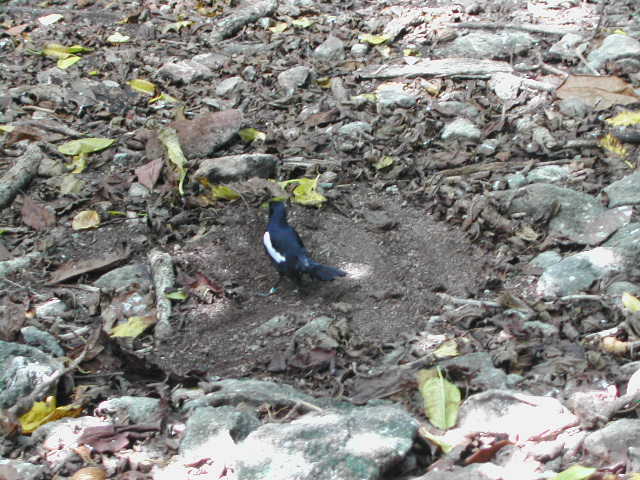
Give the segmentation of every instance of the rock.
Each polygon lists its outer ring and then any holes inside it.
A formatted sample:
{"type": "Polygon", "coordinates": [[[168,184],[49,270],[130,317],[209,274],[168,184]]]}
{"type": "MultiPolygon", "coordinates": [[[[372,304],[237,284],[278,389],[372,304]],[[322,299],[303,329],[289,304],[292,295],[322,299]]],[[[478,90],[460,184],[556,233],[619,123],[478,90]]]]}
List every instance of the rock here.
{"type": "Polygon", "coordinates": [[[336,36],[330,35],[327,39],[314,50],[313,54],[316,59],[326,62],[333,61],[340,61],[344,59],[344,42],[336,36]]]}
{"type": "Polygon", "coordinates": [[[433,106],[434,110],[444,115],[454,117],[465,117],[470,119],[475,118],[480,115],[480,111],[476,106],[463,102],[451,100],[450,101],[435,102],[433,106]]]}
{"type": "Polygon", "coordinates": [[[392,108],[397,107],[406,108],[410,108],[416,105],[417,101],[417,97],[409,92],[405,91],[403,83],[395,82],[380,85],[376,91],[378,98],[378,103],[383,106],[392,108]]]}
{"type": "Polygon", "coordinates": [[[562,100],[558,104],[558,108],[561,113],[570,117],[577,118],[583,118],[587,116],[593,109],[589,104],[579,97],[570,97],[562,100]]]}
{"type": "MultiPolygon", "coordinates": [[[[526,212],[532,220],[544,214],[551,215],[558,204],[561,208],[551,219],[549,223],[549,232],[559,238],[565,239],[580,244],[595,245],[600,244],[621,227],[629,222],[631,212],[625,206],[618,209],[606,209],[596,198],[584,193],[546,183],[536,183],[519,188],[515,196],[511,190],[508,195],[513,195],[513,201],[509,206],[509,214],[526,212]]],[[[495,192],[495,196],[505,192],[495,192]]]]}
{"type": "Polygon", "coordinates": [[[217,85],[215,91],[217,96],[225,96],[240,91],[244,85],[244,80],[238,76],[234,76],[221,81],[217,85]]]}
{"type": "Polygon", "coordinates": [[[507,58],[512,55],[516,55],[526,53],[535,45],[536,41],[532,35],[524,32],[510,31],[496,33],[498,34],[483,32],[472,32],[464,36],[458,37],[449,44],[436,49],[436,56],[445,57],[462,57],[480,59],[496,59],[507,58]]]}
{"type": "Polygon", "coordinates": [[[628,175],[621,179],[612,183],[605,188],[604,191],[607,195],[609,200],[609,207],[615,207],[623,205],[635,205],[640,203],[640,172],[637,171],[629,175],[628,175]]]}
{"type": "Polygon", "coordinates": [[[185,454],[192,450],[206,444],[209,438],[217,436],[222,431],[226,431],[235,443],[239,442],[245,439],[251,432],[260,427],[261,423],[257,416],[250,412],[228,406],[223,406],[219,407],[202,407],[194,409],[191,413],[185,427],[185,431],[180,444],[180,453],[185,454]]]}
{"type": "Polygon", "coordinates": [[[345,136],[356,139],[366,137],[372,133],[373,127],[368,122],[358,121],[345,124],[339,128],[338,133],[345,136]]]}
{"type": "MultiPolygon", "coordinates": [[[[584,439],[582,447],[584,454],[581,463],[590,465],[596,467],[609,468],[613,468],[617,465],[625,464],[629,461],[628,456],[628,450],[629,446],[636,446],[640,444],[640,420],[626,418],[613,421],[602,428],[590,434],[584,439]]],[[[631,468],[637,469],[640,465],[631,468]]]]}
{"type": "MultiPolygon", "coordinates": [[[[37,348],[16,343],[0,341],[0,385],[4,386],[0,392],[0,408],[8,408],[12,406],[20,399],[29,394],[42,383],[48,380],[53,373],[64,368],[63,364],[37,348]]],[[[55,392],[58,382],[53,382],[48,391],[55,392]]]]}
{"type": "Polygon", "coordinates": [[[484,157],[493,155],[496,151],[499,144],[499,140],[495,139],[487,139],[478,146],[476,150],[479,155],[486,156],[484,157]]]}
{"type": "Polygon", "coordinates": [[[474,373],[470,380],[470,384],[474,390],[500,389],[504,389],[506,386],[507,375],[504,371],[495,367],[489,353],[485,352],[474,352],[441,361],[442,368],[447,368],[462,369],[462,371],[473,371],[474,373]]]}
{"type": "Polygon", "coordinates": [[[106,293],[115,293],[130,289],[134,284],[138,284],[141,291],[149,291],[151,283],[150,271],[147,264],[138,263],[117,268],[106,273],[99,277],[92,285],[99,288],[106,293]]]}
{"type": "Polygon", "coordinates": [[[64,356],[64,351],[55,337],[49,333],[32,326],[22,327],[20,331],[26,343],[40,349],[45,352],[50,354],[56,357],[60,357],[64,356]]]}
{"type": "MultiPolygon", "coordinates": [[[[226,379],[210,383],[215,389],[209,393],[205,394],[201,392],[199,397],[191,392],[191,398],[182,405],[182,411],[188,411],[197,407],[230,405],[235,406],[242,404],[259,408],[262,404],[277,405],[284,407],[293,407],[302,402],[320,405],[331,402],[325,402],[302,393],[289,385],[266,381],[247,379],[226,379]]],[[[179,392],[175,392],[172,396],[172,402],[175,404],[179,403],[179,392]]]]}
{"type": "Polygon", "coordinates": [[[256,153],[254,154],[245,154],[214,158],[207,159],[202,161],[199,168],[193,175],[193,179],[197,181],[205,179],[213,183],[232,182],[234,181],[245,180],[252,177],[267,178],[274,178],[276,171],[276,166],[278,162],[278,158],[273,155],[256,153]]]}
{"type": "MultiPolygon", "coordinates": [[[[241,126],[243,117],[239,110],[228,110],[219,112],[203,114],[190,120],[184,119],[173,121],[168,126],[177,130],[183,152],[187,158],[203,158],[210,155],[230,142],[237,134],[241,126]]],[[[158,139],[156,135],[152,135],[146,146],[146,152],[147,158],[158,158],[164,154],[164,148],[158,139]]]]}
{"type": "Polygon", "coordinates": [[[555,165],[548,165],[532,169],[527,175],[527,179],[529,183],[550,183],[557,182],[566,178],[569,176],[570,172],[567,167],[555,165]]]}
{"type": "MultiPolygon", "coordinates": [[[[581,43],[585,41],[582,35],[571,33],[567,33],[557,42],[551,46],[547,53],[550,58],[561,59],[569,59],[578,58],[578,53],[576,50],[581,43]]],[[[585,45],[580,48],[580,53],[583,53],[587,46],[585,45]]]]}
{"type": "Polygon", "coordinates": [[[608,62],[627,57],[640,57],[640,41],[628,35],[620,34],[611,34],[605,38],[600,47],[594,50],[588,55],[587,60],[590,67],[596,70],[601,68],[608,62]]]}
{"type": "Polygon", "coordinates": [[[155,398],[128,396],[123,396],[110,399],[99,403],[96,409],[96,413],[101,416],[106,416],[110,418],[114,424],[135,424],[142,423],[151,424],[160,420],[162,415],[160,400],[155,398]]]}
{"type": "Polygon", "coordinates": [[[538,294],[545,298],[579,293],[588,290],[594,282],[614,273],[622,271],[625,265],[625,258],[613,249],[605,247],[597,247],[597,248],[572,255],[548,267],[539,279],[536,290],[538,294]]]}
{"type": "Polygon", "coordinates": [[[191,60],[184,60],[176,63],[167,63],[158,70],[158,74],[161,78],[165,78],[177,84],[190,84],[197,81],[211,79],[213,75],[212,71],[207,67],[201,63],[191,60]]]}
{"type": "Polygon", "coordinates": [[[389,215],[382,211],[365,211],[364,216],[368,224],[376,230],[383,231],[388,231],[394,229],[398,225],[398,221],[390,217],[389,215]]]}
{"type": "Polygon", "coordinates": [[[193,57],[192,60],[197,63],[201,64],[213,71],[217,71],[224,67],[225,63],[229,61],[229,57],[225,55],[217,53],[210,52],[208,53],[200,54],[193,57]]]}
{"type": "Polygon", "coordinates": [[[233,9],[230,15],[225,16],[216,22],[210,37],[211,44],[218,44],[223,40],[232,36],[242,29],[246,25],[255,22],[264,17],[269,17],[276,11],[278,4],[277,0],[264,0],[242,4],[242,8],[233,9]]]}
{"type": "Polygon", "coordinates": [[[513,100],[517,97],[522,84],[522,78],[511,73],[499,72],[492,75],[489,81],[489,85],[500,99],[504,101],[508,101],[513,100]]]}
{"type": "Polygon", "coordinates": [[[59,298],[52,298],[41,304],[36,305],[35,309],[36,317],[42,319],[53,319],[60,316],[69,311],[69,307],[59,298]]]}
{"type": "Polygon", "coordinates": [[[149,197],[150,193],[149,189],[143,185],[137,182],[134,182],[130,185],[128,193],[129,197],[143,199],[149,197]]]}
{"type": "Polygon", "coordinates": [[[299,88],[306,84],[311,72],[309,68],[302,66],[298,66],[280,73],[277,78],[279,84],[285,91],[285,95],[291,95],[299,88]]]}
{"type": "Polygon", "coordinates": [[[46,472],[44,465],[38,465],[20,460],[0,458],[0,474],[3,479],[38,480],[43,479],[46,472]]]}
{"type": "Polygon", "coordinates": [[[67,466],[74,458],[77,459],[77,452],[81,444],[79,440],[86,428],[93,427],[105,427],[110,425],[110,424],[96,417],[84,416],[76,418],[65,418],[47,423],[40,426],[31,436],[32,441],[46,452],[46,462],[52,471],[59,471],[63,466],[67,466]]]}
{"type": "Polygon", "coordinates": [[[254,431],[240,444],[236,471],[238,480],[253,480],[257,478],[268,478],[272,480],[316,480],[320,478],[332,478],[344,480],[373,480],[381,478],[404,458],[412,447],[418,424],[411,416],[398,407],[387,405],[354,407],[310,413],[287,424],[268,423],[254,431]]]}
{"type": "Polygon", "coordinates": [[[562,255],[555,251],[546,251],[541,253],[531,260],[529,264],[534,267],[547,268],[561,261],[562,259],[562,255]]]}
{"type": "Polygon", "coordinates": [[[366,44],[361,43],[357,43],[351,46],[351,53],[353,57],[358,58],[365,58],[369,50],[369,46],[366,44]]]}
{"type": "Polygon", "coordinates": [[[445,126],[441,134],[441,138],[444,140],[464,140],[476,142],[481,139],[482,131],[469,120],[465,118],[458,118],[445,126]]]}

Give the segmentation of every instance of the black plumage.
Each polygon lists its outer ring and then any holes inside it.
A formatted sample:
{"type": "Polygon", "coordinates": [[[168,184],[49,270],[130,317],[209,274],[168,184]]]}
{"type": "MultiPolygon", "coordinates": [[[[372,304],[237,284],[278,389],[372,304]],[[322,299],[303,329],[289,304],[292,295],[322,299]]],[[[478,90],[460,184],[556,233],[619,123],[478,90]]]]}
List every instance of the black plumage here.
{"type": "Polygon", "coordinates": [[[286,208],[283,202],[270,202],[269,207],[269,221],[263,237],[263,243],[265,250],[281,276],[287,276],[299,282],[303,274],[308,274],[311,278],[316,280],[327,281],[346,276],[346,272],[334,267],[323,265],[310,258],[309,253],[295,229],[288,224],[286,208]]]}

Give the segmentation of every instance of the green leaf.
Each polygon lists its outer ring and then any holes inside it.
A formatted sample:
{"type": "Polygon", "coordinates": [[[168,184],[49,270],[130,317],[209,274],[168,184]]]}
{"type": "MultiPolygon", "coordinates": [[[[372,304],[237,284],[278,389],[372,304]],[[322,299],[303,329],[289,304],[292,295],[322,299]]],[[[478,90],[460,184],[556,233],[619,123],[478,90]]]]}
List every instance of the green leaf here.
{"type": "Polygon", "coordinates": [[[227,200],[231,201],[240,198],[240,194],[231,188],[227,186],[223,185],[211,185],[211,191],[214,198],[218,199],[227,200]]]}
{"type": "Polygon", "coordinates": [[[188,296],[184,291],[180,290],[175,290],[177,291],[170,292],[165,294],[165,297],[172,300],[177,300],[182,301],[187,300],[188,296]]]}
{"type": "Polygon", "coordinates": [[[145,330],[156,322],[155,316],[140,317],[138,316],[130,317],[127,322],[115,327],[111,330],[111,337],[126,337],[135,338],[145,331],[145,330]]]}
{"type": "Polygon", "coordinates": [[[626,308],[632,312],[636,312],[640,311],[640,300],[636,297],[627,292],[624,292],[621,299],[624,306],[626,308]]]}
{"type": "Polygon", "coordinates": [[[590,467],[586,467],[579,465],[573,465],[566,469],[553,478],[552,480],[583,480],[588,479],[591,475],[597,471],[597,469],[590,467]]]}
{"type": "Polygon", "coordinates": [[[303,205],[320,207],[327,199],[317,191],[318,180],[319,176],[314,179],[303,178],[288,180],[289,181],[278,182],[281,187],[286,188],[287,185],[294,184],[298,185],[293,190],[293,202],[303,205]]]}
{"type": "Polygon", "coordinates": [[[302,17],[292,21],[292,25],[295,27],[304,29],[310,27],[314,22],[308,18],[306,17],[302,17]]]}
{"type": "Polygon", "coordinates": [[[288,27],[288,24],[285,22],[277,22],[273,27],[269,27],[269,29],[272,33],[277,34],[284,32],[288,27]]]}
{"type": "Polygon", "coordinates": [[[158,134],[158,138],[165,147],[170,161],[178,173],[179,177],[179,183],[178,188],[180,195],[184,195],[183,183],[186,178],[187,170],[187,160],[182,151],[177,133],[175,129],[166,127],[161,129],[158,134]]]}
{"type": "Polygon", "coordinates": [[[130,37],[126,35],[124,35],[118,32],[115,32],[107,37],[107,41],[111,43],[117,44],[126,43],[130,41],[130,37]]]}
{"type": "Polygon", "coordinates": [[[128,82],[127,83],[132,89],[140,93],[143,93],[152,96],[155,94],[156,87],[153,83],[143,79],[135,79],[128,82]]]}
{"type": "Polygon", "coordinates": [[[239,131],[239,135],[243,141],[248,142],[252,142],[256,140],[264,141],[266,138],[266,134],[260,131],[253,128],[246,128],[239,131]]]}
{"type": "Polygon", "coordinates": [[[439,447],[445,453],[449,453],[453,448],[453,446],[446,442],[443,436],[439,436],[432,433],[427,430],[426,425],[423,425],[419,430],[419,434],[426,439],[430,441],[439,447]]]}
{"type": "Polygon", "coordinates": [[[115,141],[114,139],[94,137],[90,137],[88,138],[80,139],[67,142],[59,146],[58,147],[59,152],[65,155],[77,155],[94,153],[110,147],[115,141]]]}
{"type": "Polygon", "coordinates": [[[454,426],[456,422],[461,398],[460,390],[454,384],[443,378],[440,368],[428,370],[420,370],[418,373],[419,390],[423,398],[425,413],[427,417],[434,426],[442,430],[448,429],[454,426]]]}
{"type": "Polygon", "coordinates": [[[385,43],[390,40],[390,37],[383,35],[362,34],[359,36],[359,40],[372,45],[380,45],[385,43]]]}
{"type": "Polygon", "coordinates": [[[69,57],[59,59],[57,62],[57,67],[63,70],[68,68],[73,65],[79,61],[80,61],[81,57],[74,55],[67,56],[69,57]]]}
{"type": "Polygon", "coordinates": [[[390,166],[395,162],[395,158],[390,156],[384,156],[374,164],[374,167],[378,170],[380,170],[386,168],[390,166]]]}

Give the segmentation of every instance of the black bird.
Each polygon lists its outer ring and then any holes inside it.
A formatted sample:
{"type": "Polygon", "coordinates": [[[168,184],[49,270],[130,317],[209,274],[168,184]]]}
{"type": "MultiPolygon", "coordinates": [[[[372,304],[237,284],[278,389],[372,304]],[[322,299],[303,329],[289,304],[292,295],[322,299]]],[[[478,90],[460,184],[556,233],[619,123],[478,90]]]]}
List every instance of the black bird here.
{"type": "MultiPolygon", "coordinates": [[[[263,243],[266,251],[280,275],[277,286],[284,275],[299,283],[302,274],[307,274],[313,279],[324,281],[330,281],[338,277],[344,277],[348,273],[337,268],[323,265],[311,259],[307,250],[295,229],[288,224],[286,208],[283,202],[277,201],[269,203],[269,221],[263,237],[263,243]]],[[[276,291],[274,286],[272,292],[276,291]]]]}

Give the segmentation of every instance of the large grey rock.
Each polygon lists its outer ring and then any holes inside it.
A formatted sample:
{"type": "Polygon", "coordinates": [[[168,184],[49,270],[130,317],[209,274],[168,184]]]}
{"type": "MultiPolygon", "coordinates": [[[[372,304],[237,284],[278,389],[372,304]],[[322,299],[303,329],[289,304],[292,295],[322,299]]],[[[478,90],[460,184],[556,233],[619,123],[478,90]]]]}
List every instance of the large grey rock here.
{"type": "Polygon", "coordinates": [[[156,398],[129,396],[124,396],[113,398],[102,402],[101,401],[96,410],[97,415],[107,416],[113,419],[116,424],[130,423],[134,424],[143,423],[151,424],[157,422],[161,419],[161,413],[160,400],[156,398]]]}
{"type": "Polygon", "coordinates": [[[640,58],[640,41],[630,36],[622,34],[611,34],[605,38],[600,47],[594,50],[588,55],[587,60],[590,67],[596,70],[603,67],[607,62],[629,57],[636,58],[640,58]]]}
{"type": "Polygon", "coordinates": [[[476,142],[481,139],[482,133],[480,129],[471,121],[465,118],[458,118],[445,126],[441,134],[441,138],[444,140],[456,139],[476,142]]]}
{"type": "Polygon", "coordinates": [[[254,153],[255,154],[245,154],[207,159],[201,162],[199,169],[193,174],[193,178],[198,181],[205,179],[213,183],[230,182],[246,179],[251,177],[272,178],[275,176],[278,159],[275,155],[254,153]]]}
{"type": "Polygon", "coordinates": [[[255,414],[228,406],[222,406],[220,407],[200,407],[192,411],[186,424],[184,435],[180,443],[180,453],[185,454],[196,448],[206,444],[210,438],[218,436],[220,432],[224,431],[228,433],[234,442],[239,442],[243,440],[254,430],[261,426],[261,422],[255,414]]]}
{"type": "MultiPolygon", "coordinates": [[[[535,183],[521,188],[508,194],[514,199],[509,203],[509,213],[525,212],[532,220],[543,214],[552,214],[559,205],[559,210],[552,218],[549,223],[549,232],[558,238],[581,244],[592,245],[598,245],[604,241],[621,227],[629,222],[631,210],[625,207],[618,209],[606,209],[599,200],[590,195],[570,189],[544,183],[535,183]]],[[[495,193],[503,196],[503,191],[495,193]]]]}
{"type": "Polygon", "coordinates": [[[286,95],[291,95],[298,89],[306,84],[309,78],[311,71],[310,69],[304,66],[297,66],[280,73],[277,78],[279,84],[285,91],[286,95]]]}
{"type": "Polygon", "coordinates": [[[621,179],[608,185],[604,190],[609,197],[609,207],[615,207],[623,205],[635,205],[640,203],[640,171],[637,171],[629,175],[628,175],[621,179]]]}
{"type": "Polygon", "coordinates": [[[477,32],[472,32],[467,35],[456,38],[451,44],[440,47],[437,51],[437,56],[455,57],[453,56],[483,59],[495,59],[506,58],[511,55],[524,53],[531,49],[536,42],[535,38],[526,32],[508,31],[499,33],[477,32]]]}
{"type": "MultiPolygon", "coordinates": [[[[15,404],[19,399],[30,394],[37,386],[46,381],[55,372],[64,368],[63,364],[40,350],[30,346],[9,342],[0,341],[0,408],[8,408],[15,404]]],[[[49,390],[54,392],[57,385],[54,381],[49,390]]]]}
{"type": "Polygon", "coordinates": [[[323,61],[338,61],[344,59],[344,42],[336,36],[331,35],[315,49],[313,54],[316,59],[323,61]]]}
{"type": "Polygon", "coordinates": [[[594,282],[614,273],[624,270],[626,263],[625,258],[615,250],[607,247],[597,247],[597,248],[576,254],[568,257],[559,262],[552,265],[545,270],[538,282],[537,293],[544,297],[563,296],[583,292],[589,289],[594,282]]]}
{"type": "Polygon", "coordinates": [[[211,79],[213,75],[212,71],[207,67],[201,63],[196,62],[192,60],[184,60],[173,63],[166,63],[158,70],[158,74],[161,78],[165,78],[175,83],[183,85],[187,85],[197,81],[211,79]]]}
{"type": "Polygon", "coordinates": [[[384,405],[367,407],[353,407],[308,414],[287,424],[266,424],[251,433],[239,446],[237,469],[238,480],[253,480],[259,478],[274,480],[315,480],[319,479],[360,480],[379,479],[393,466],[398,464],[411,449],[419,423],[399,407],[384,405]]]}

